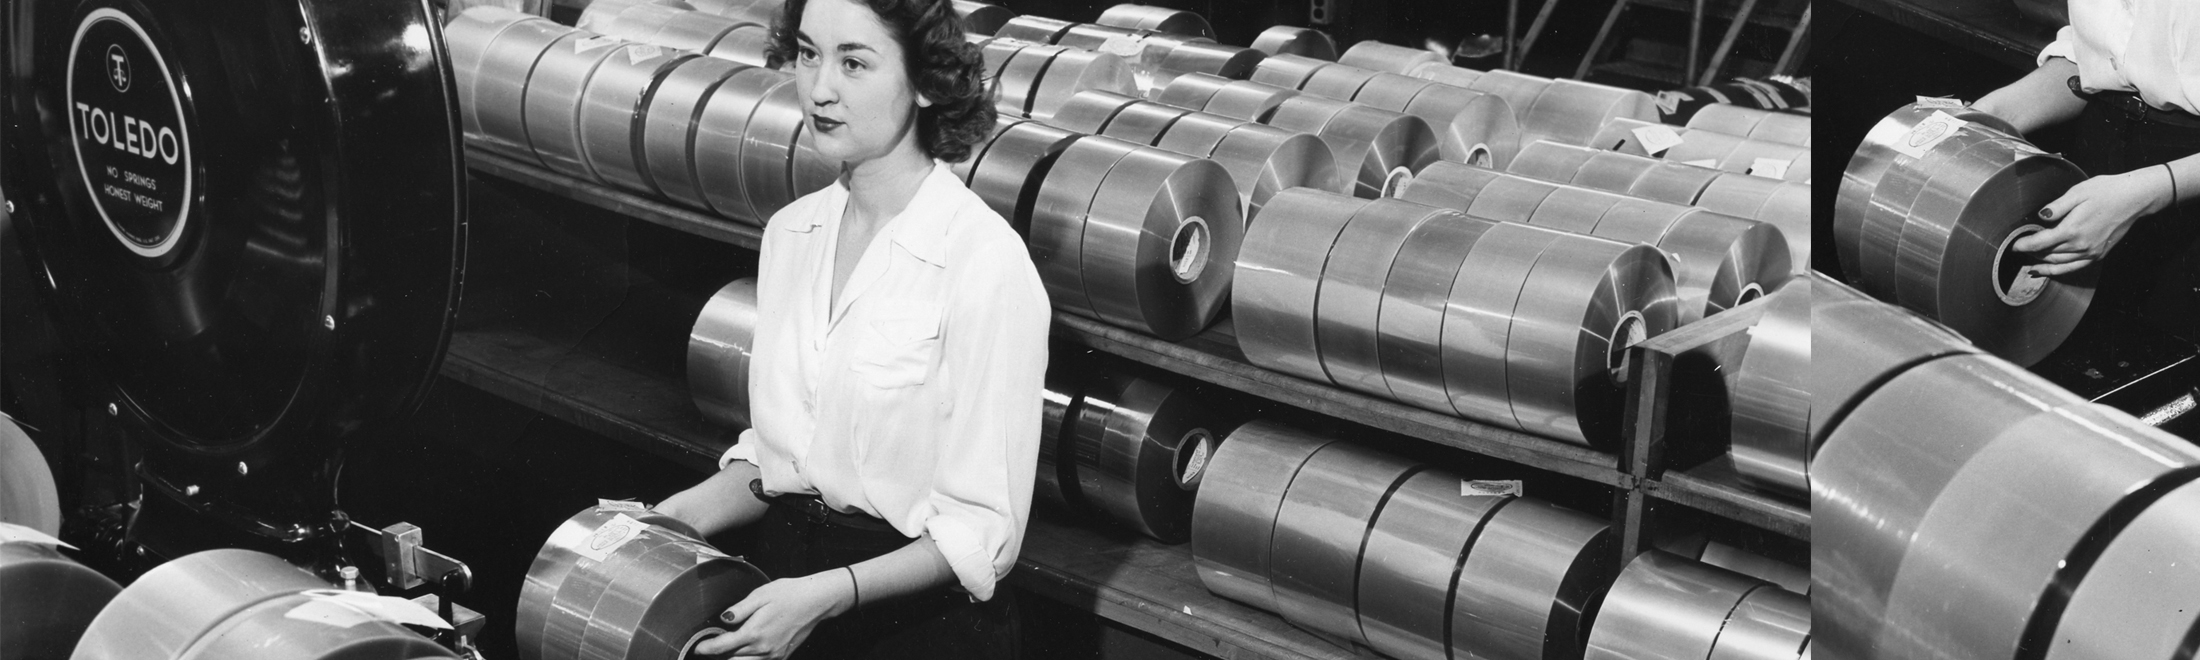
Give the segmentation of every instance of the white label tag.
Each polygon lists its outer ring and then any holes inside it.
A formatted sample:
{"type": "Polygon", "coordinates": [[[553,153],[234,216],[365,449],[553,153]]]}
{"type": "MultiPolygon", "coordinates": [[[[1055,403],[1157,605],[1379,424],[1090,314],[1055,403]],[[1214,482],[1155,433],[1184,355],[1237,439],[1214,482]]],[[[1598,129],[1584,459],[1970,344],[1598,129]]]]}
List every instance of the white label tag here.
{"type": "Polygon", "coordinates": [[[599,512],[630,511],[644,511],[648,509],[641,503],[629,500],[615,500],[599,499],[596,509],[599,512]]]}
{"type": "Polygon", "coordinates": [[[1656,156],[1671,148],[1683,142],[1679,135],[1669,126],[1653,124],[1635,128],[1631,131],[1642,145],[1648,155],[1656,156]]]}
{"type": "Polygon", "coordinates": [[[1891,146],[1895,151],[1913,158],[1921,158],[1939,144],[1949,138],[1957,131],[1968,126],[1968,122],[1956,118],[1941,111],[1936,110],[1933,114],[1915,126],[1891,146]]]}
{"type": "Polygon", "coordinates": [[[575,41],[574,50],[576,54],[586,53],[593,50],[615,46],[622,42],[616,37],[599,35],[585,38],[575,41]]]}
{"type": "Polygon", "coordinates": [[[663,47],[651,44],[631,45],[627,51],[630,65],[638,65],[657,58],[663,55],[663,47]]]}
{"type": "Polygon", "coordinates": [[[1958,99],[1943,97],[1916,96],[1916,106],[1923,108],[1960,108],[1965,107],[1965,103],[1958,99]]]}
{"type": "Polygon", "coordinates": [[[1750,168],[1749,175],[1775,179],[1784,179],[1790,162],[1771,158],[1756,158],[1750,168]]]}
{"type": "Polygon", "coordinates": [[[638,537],[646,525],[621,512],[599,527],[574,550],[577,554],[599,562],[603,561],[620,547],[638,537]]]}
{"type": "Polygon", "coordinates": [[[1717,169],[1718,163],[1715,159],[1697,159],[1699,160],[1682,161],[1683,164],[1713,169],[1717,169]]]}
{"type": "Polygon", "coordinates": [[[76,550],[75,546],[63,542],[56,538],[36,529],[12,523],[0,522],[0,543],[28,543],[56,547],[63,547],[76,550]]]}
{"type": "Polygon", "coordinates": [[[1462,480],[1460,486],[1460,496],[1524,496],[1524,483],[1519,480],[1462,480]]]}
{"type": "Polygon", "coordinates": [[[306,621],[339,628],[351,628],[375,618],[357,609],[333,600],[313,598],[285,612],[284,617],[289,619],[306,621]]]}
{"type": "Polygon", "coordinates": [[[1098,52],[1116,55],[1123,58],[1135,60],[1141,57],[1145,49],[1144,40],[1136,36],[1124,35],[1117,35],[1109,38],[1100,45],[1098,52]]]}
{"type": "Polygon", "coordinates": [[[1681,103],[1693,97],[1681,91],[1662,91],[1654,98],[1661,115],[1670,115],[1677,112],[1681,103]]]}
{"type": "Polygon", "coordinates": [[[328,589],[324,590],[311,590],[301,593],[317,601],[338,604],[356,610],[373,619],[395,623],[439,629],[451,629],[451,625],[423,606],[411,600],[368,593],[343,590],[328,589]]]}

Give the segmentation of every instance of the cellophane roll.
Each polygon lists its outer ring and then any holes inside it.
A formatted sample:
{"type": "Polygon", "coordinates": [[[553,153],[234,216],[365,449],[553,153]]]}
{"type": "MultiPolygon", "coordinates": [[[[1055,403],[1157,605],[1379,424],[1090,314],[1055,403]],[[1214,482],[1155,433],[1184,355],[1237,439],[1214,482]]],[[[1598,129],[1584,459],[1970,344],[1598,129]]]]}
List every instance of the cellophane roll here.
{"type": "Polygon", "coordinates": [[[1089,509],[1141,534],[1169,545],[1190,541],[1194,497],[1231,418],[1195,390],[1168,381],[1130,373],[1115,373],[1089,381],[1071,440],[1082,445],[1070,454],[1075,457],[1075,491],[1089,509]]]}
{"type": "Polygon", "coordinates": [[[1710,658],[1731,615],[1751,592],[1770,586],[1755,579],[1653,549],[1635,557],[1620,574],[1604,601],[1588,641],[1586,660],[1613,660],[1710,658]]]}
{"type": "Polygon", "coordinates": [[[339,590],[319,577],[270,554],[238,549],[218,549],[191,554],[156,567],[116,595],[86,629],[71,658],[75,660],[294,660],[366,660],[380,658],[457,658],[450,651],[404,626],[403,621],[435,621],[438,628],[449,626],[410,601],[339,590]]]}
{"type": "Polygon", "coordinates": [[[1017,16],[1015,12],[998,5],[967,0],[955,0],[953,4],[954,10],[963,21],[965,28],[972,33],[993,35],[1003,24],[1017,16]]]}
{"type": "MultiPolygon", "coordinates": [[[[54,545],[28,540],[0,540],[0,610],[7,613],[0,617],[0,655],[13,660],[60,660],[68,657],[96,616],[122,589],[114,581],[60,553],[54,545]]],[[[0,539],[29,536],[0,521],[0,539]]]]}
{"type": "Polygon", "coordinates": [[[1256,419],[1237,428],[1213,455],[1194,506],[1191,542],[1195,569],[1203,585],[1216,594],[1270,611],[1280,611],[1270,579],[1272,539],[1288,485],[1310,457],[1334,441],[1330,438],[1298,430],[1280,422],[1256,419]]]}
{"type": "Polygon", "coordinates": [[[1245,230],[1236,190],[1226,169],[1212,161],[1140,146],[1113,165],[1102,180],[1085,219],[1081,251],[1083,285],[1093,313],[1100,319],[1172,341],[1192,336],[1214,321],[1224,306],[1245,230]]]}
{"type": "Polygon", "coordinates": [[[1731,452],[1737,471],[1753,483],[1795,495],[1808,494],[1808,432],[1812,407],[1807,383],[1811,367],[1812,325],[1811,282],[1808,278],[1792,282],[1773,294],[1761,320],[1748,331],[1749,342],[1738,369],[1730,399],[1731,452]]]}
{"type": "Polygon", "coordinates": [[[608,503],[576,513],[553,533],[531,565],[520,597],[517,635],[522,657],[531,660],[682,660],[695,643],[725,630],[716,616],[770,579],[742,560],[724,555],[703,541],[693,528],[673,518],[619,503],[608,503]]]}
{"type": "Polygon", "coordinates": [[[1811,415],[1808,425],[1811,451],[1813,455],[1848,412],[1888,379],[1915,365],[1944,356],[1979,352],[1977,348],[1948,328],[1908,310],[1873,299],[1820,273],[1809,275],[1812,285],[1812,358],[1809,384],[1811,415]]]}
{"type": "Polygon", "coordinates": [[[691,397],[705,418],[715,423],[745,429],[749,424],[748,387],[748,368],[753,352],[753,337],[758,318],[755,277],[736,279],[722,288],[705,304],[692,327],[687,350],[687,375],[691,397]]]}
{"type": "Polygon", "coordinates": [[[1460,565],[1452,606],[1452,657],[1515,658],[1580,657],[1588,637],[1591,614],[1618,572],[1617,535],[1604,520],[1532,497],[1516,497],[1496,506],[1460,565]]]}
{"type": "Polygon", "coordinates": [[[1308,188],[1292,188],[1275,195],[1261,222],[1250,229],[1238,261],[1231,300],[1235,329],[1242,350],[1251,363],[1318,382],[1330,382],[1320,360],[1315,313],[1323,269],[1332,245],[1355,213],[1370,201],[1308,188]]]}
{"type": "Polygon", "coordinates": [[[1327,34],[1310,28],[1278,25],[1265,29],[1251,42],[1250,46],[1269,55],[1292,54],[1328,61],[1339,59],[1335,43],[1327,34]]]}
{"type": "Polygon", "coordinates": [[[59,534],[62,520],[57,486],[43,453],[25,432],[6,416],[0,416],[0,522],[20,525],[49,536],[59,534]]]}
{"type": "Polygon", "coordinates": [[[1355,608],[1360,552],[1384,499],[1408,477],[1424,468],[1391,455],[1342,441],[1322,448],[1311,456],[1292,478],[1274,522],[1269,578],[1276,594],[1278,613],[1296,625],[1364,642],[1355,608]]]}

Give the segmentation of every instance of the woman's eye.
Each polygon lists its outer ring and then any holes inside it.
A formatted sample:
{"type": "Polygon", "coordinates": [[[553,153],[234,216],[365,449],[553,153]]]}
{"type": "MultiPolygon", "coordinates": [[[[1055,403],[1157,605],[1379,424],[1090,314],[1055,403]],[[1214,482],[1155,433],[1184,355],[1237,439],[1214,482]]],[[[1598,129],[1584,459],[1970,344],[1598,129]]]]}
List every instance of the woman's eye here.
{"type": "Polygon", "coordinates": [[[862,71],[866,66],[864,62],[858,59],[852,58],[843,59],[844,69],[850,72],[862,71]]]}
{"type": "Polygon", "coordinates": [[[818,54],[815,49],[807,47],[801,47],[797,49],[797,55],[799,60],[804,63],[815,63],[818,54]]]}

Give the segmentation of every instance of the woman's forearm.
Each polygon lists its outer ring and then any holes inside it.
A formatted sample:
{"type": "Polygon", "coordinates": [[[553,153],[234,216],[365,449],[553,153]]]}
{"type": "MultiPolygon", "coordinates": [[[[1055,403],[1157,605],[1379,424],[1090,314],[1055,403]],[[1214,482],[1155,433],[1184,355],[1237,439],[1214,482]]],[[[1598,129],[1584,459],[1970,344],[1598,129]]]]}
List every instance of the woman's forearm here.
{"type": "Polygon", "coordinates": [[[2050,59],[2044,64],[2017,81],[1992,92],[1972,104],[1974,109],[1992,114],[2007,121],[2021,133],[2029,134],[2043,128],[2074,119],[2083,111],[2086,101],[2071,92],[2067,80],[2077,74],[2077,65],[2059,57],[2050,59]]]}
{"type": "Polygon", "coordinates": [[[748,462],[735,459],[726,467],[695,486],[675,494],[654,507],[656,511],[689,523],[706,536],[749,525],[762,517],[768,506],[749,489],[750,482],[760,476],[759,468],[748,462]]]}
{"type": "Polygon", "coordinates": [[[954,582],[955,576],[950,566],[929,535],[924,535],[894,551],[853,565],[845,573],[851,572],[856,585],[857,606],[918,593],[954,582]]]}

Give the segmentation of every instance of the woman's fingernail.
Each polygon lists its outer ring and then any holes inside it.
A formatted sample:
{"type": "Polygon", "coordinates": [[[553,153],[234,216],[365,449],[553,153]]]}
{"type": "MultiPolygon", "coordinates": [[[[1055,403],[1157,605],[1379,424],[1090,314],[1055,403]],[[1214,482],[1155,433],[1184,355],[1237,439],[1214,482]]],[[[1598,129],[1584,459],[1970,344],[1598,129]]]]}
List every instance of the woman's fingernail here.
{"type": "Polygon", "coordinates": [[[2048,208],[2042,208],[2037,214],[2040,219],[2053,219],[2052,209],[2048,208]]]}

